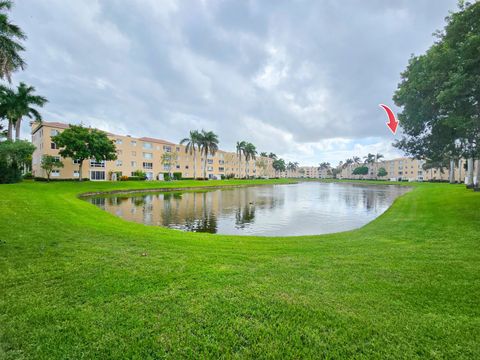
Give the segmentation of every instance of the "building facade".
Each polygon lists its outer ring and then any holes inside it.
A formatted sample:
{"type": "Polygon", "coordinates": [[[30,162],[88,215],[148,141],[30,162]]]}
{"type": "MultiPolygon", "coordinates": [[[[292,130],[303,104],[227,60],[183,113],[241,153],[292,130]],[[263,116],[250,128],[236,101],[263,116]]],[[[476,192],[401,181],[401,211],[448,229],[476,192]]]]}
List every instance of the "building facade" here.
{"type": "MultiPolygon", "coordinates": [[[[337,177],[343,179],[379,179],[405,181],[445,181],[449,180],[449,173],[448,169],[436,169],[434,168],[426,170],[423,167],[426,161],[405,157],[395,159],[380,161],[367,165],[369,170],[368,175],[354,175],[353,172],[356,168],[365,164],[354,164],[343,167],[340,173],[337,177]],[[384,176],[378,176],[378,173],[381,168],[384,168],[387,174],[384,176]]],[[[464,170],[465,160],[461,159],[455,165],[454,177],[456,182],[464,182],[466,171],[464,170]]]]}
{"type": "MultiPolygon", "coordinates": [[[[134,176],[136,171],[143,171],[150,180],[162,178],[165,173],[180,172],[183,178],[193,178],[195,173],[196,177],[214,179],[229,175],[237,178],[250,177],[261,177],[268,178],[276,176],[272,165],[273,160],[267,157],[258,157],[254,160],[246,162],[244,158],[239,159],[236,153],[219,150],[214,156],[208,155],[206,167],[204,169],[204,156],[197,151],[195,162],[193,154],[185,152],[185,146],[164,140],[147,137],[136,138],[128,135],[118,135],[107,132],[107,136],[115,143],[117,154],[117,160],[97,162],[95,159],[85,160],[82,167],[82,177],[92,180],[111,180],[123,176],[134,176]],[[164,154],[169,154],[169,161],[165,163],[164,154]]],[[[58,148],[51,138],[69,127],[67,124],[56,122],[44,122],[40,124],[32,122],[32,142],[36,148],[32,157],[32,174],[36,177],[46,177],[45,171],[41,169],[42,155],[58,156],[64,164],[64,168],[56,169],[51,174],[52,178],[63,179],[74,179],[80,176],[79,163],[74,159],[60,157],[58,148]]]]}

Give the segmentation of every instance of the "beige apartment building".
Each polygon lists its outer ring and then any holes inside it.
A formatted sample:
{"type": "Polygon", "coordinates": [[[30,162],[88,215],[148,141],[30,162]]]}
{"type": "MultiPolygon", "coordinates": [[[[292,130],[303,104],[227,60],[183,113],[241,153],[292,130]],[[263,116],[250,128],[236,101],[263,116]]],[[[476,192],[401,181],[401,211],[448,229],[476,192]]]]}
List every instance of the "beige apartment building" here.
{"type": "MultiPolygon", "coordinates": [[[[164,140],[147,137],[136,138],[128,135],[118,135],[107,132],[108,137],[115,142],[117,153],[117,160],[111,161],[102,161],[98,162],[94,159],[84,160],[82,177],[98,181],[114,179],[118,176],[133,176],[134,172],[139,170],[145,172],[150,180],[163,179],[163,174],[170,172],[180,172],[183,178],[194,178],[194,156],[185,152],[185,146],[164,140]],[[162,163],[162,156],[167,153],[172,154],[170,164],[162,163]]],[[[207,160],[206,176],[210,179],[215,179],[232,174],[236,177],[263,177],[267,178],[276,176],[272,165],[273,160],[267,157],[258,157],[254,160],[247,162],[243,158],[239,161],[236,153],[219,150],[214,156],[208,155],[207,160]]],[[[43,122],[40,124],[32,122],[32,143],[36,146],[32,159],[32,174],[36,177],[46,177],[46,172],[40,168],[41,160],[43,155],[60,156],[58,147],[52,142],[51,137],[65,130],[69,125],[57,122],[43,122]]],[[[53,171],[51,177],[59,179],[74,179],[79,177],[79,163],[74,159],[62,159],[64,167],[53,171]]],[[[204,156],[196,152],[196,177],[203,177],[204,171],[204,156]]]]}
{"type": "Polygon", "coordinates": [[[319,179],[332,178],[331,169],[327,169],[323,168],[321,169],[317,166],[301,166],[295,171],[288,170],[282,173],[280,177],[289,178],[306,178],[313,179],[317,178],[319,179]]]}
{"type": "MultiPolygon", "coordinates": [[[[369,175],[353,175],[354,169],[360,166],[359,164],[355,164],[344,167],[338,177],[342,179],[378,179],[395,180],[418,181],[445,181],[449,180],[449,173],[448,169],[443,169],[443,173],[440,169],[433,169],[423,170],[424,160],[419,160],[405,157],[394,159],[381,161],[368,165],[369,171],[369,175]],[[384,168],[388,174],[382,178],[377,176],[379,168],[384,168]]],[[[458,182],[464,182],[465,176],[465,172],[464,168],[465,160],[461,160],[455,164],[455,180],[458,182]]]]}

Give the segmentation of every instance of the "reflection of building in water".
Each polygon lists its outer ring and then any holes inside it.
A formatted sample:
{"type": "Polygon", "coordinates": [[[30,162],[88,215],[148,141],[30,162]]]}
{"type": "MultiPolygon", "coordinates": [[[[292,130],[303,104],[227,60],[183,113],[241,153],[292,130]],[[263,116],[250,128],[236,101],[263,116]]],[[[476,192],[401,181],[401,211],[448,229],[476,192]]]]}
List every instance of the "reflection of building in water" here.
{"type": "Polygon", "coordinates": [[[218,216],[234,215],[237,226],[242,227],[253,222],[255,218],[255,209],[270,208],[281,205],[283,200],[277,199],[276,200],[271,187],[265,187],[259,195],[258,189],[229,189],[212,191],[176,193],[159,193],[127,197],[123,196],[106,198],[94,197],[89,201],[118,216],[122,216],[128,220],[151,225],[158,225],[200,232],[217,232],[218,216]]]}

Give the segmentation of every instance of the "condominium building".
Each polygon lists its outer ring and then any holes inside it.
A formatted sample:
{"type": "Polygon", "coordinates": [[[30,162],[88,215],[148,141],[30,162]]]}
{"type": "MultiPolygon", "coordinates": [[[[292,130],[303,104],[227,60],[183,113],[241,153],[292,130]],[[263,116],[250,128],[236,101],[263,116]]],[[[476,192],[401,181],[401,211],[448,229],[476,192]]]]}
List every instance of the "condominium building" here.
{"type": "MultiPolygon", "coordinates": [[[[168,172],[180,172],[183,178],[193,178],[195,172],[197,177],[203,177],[205,172],[207,178],[214,179],[232,174],[236,177],[274,177],[273,160],[267,157],[258,157],[247,162],[242,156],[240,162],[236,153],[219,150],[214,156],[208,155],[206,159],[206,169],[204,169],[204,155],[197,152],[195,163],[193,155],[185,151],[185,146],[168,141],[149,137],[134,138],[128,135],[118,135],[107,132],[107,136],[115,143],[117,154],[117,160],[111,161],[98,161],[94,159],[85,160],[82,169],[82,177],[92,180],[108,180],[120,176],[133,176],[136,171],[146,172],[147,179],[158,179],[168,172]],[[165,153],[172,154],[170,164],[166,164],[162,158],[165,153]]],[[[60,157],[58,146],[52,141],[51,137],[67,129],[69,125],[57,122],[43,122],[39,123],[32,123],[32,142],[36,148],[32,157],[32,174],[36,177],[46,177],[45,171],[41,169],[41,160],[43,155],[59,156],[65,167],[53,170],[51,177],[59,179],[74,179],[80,177],[78,160],[68,158],[64,159],[60,157]]]]}
{"type": "MultiPolygon", "coordinates": [[[[380,161],[367,165],[369,170],[368,175],[354,175],[353,171],[362,164],[354,164],[343,167],[338,177],[342,179],[378,179],[395,180],[418,181],[444,181],[449,180],[449,173],[448,169],[438,169],[434,168],[426,170],[424,168],[425,161],[406,157],[396,159],[380,161]],[[380,168],[384,168],[387,174],[382,177],[377,175],[380,168]]],[[[465,169],[464,171],[465,160],[461,160],[455,163],[456,167],[454,172],[455,180],[458,182],[463,182],[465,178],[465,169]]]]}

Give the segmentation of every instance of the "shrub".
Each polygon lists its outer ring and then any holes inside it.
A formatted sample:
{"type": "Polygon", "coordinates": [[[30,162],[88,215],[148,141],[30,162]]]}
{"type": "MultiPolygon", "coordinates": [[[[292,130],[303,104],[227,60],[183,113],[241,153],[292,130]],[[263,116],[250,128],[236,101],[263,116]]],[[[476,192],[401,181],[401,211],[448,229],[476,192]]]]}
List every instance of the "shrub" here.
{"type": "Polygon", "coordinates": [[[131,177],[129,178],[144,178],[139,180],[145,180],[147,177],[146,173],[140,170],[137,170],[133,172],[131,177]]]}
{"type": "Polygon", "coordinates": [[[146,179],[146,175],[145,177],[131,176],[126,179],[129,181],[145,181],[146,179]]]}
{"type": "Polygon", "coordinates": [[[180,172],[174,172],[173,175],[173,179],[176,180],[181,180],[182,178],[182,173],[180,172]]]}
{"type": "MultiPolygon", "coordinates": [[[[69,178],[65,179],[50,179],[50,182],[56,182],[73,181],[77,182],[80,180],[77,178],[69,178]]],[[[47,178],[39,177],[33,177],[34,181],[43,182],[47,182],[48,180],[47,178]]],[[[86,178],[85,178],[81,181],[90,181],[90,179],[86,178]]]]}
{"type": "Polygon", "coordinates": [[[355,168],[353,171],[353,175],[367,175],[369,171],[368,167],[366,166],[362,166],[355,168]]]}
{"type": "Polygon", "coordinates": [[[163,177],[164,181],[171,181],[171,178],[169,173],[163,173],[163,177]]]}
{"type": "Polygon", "coordinates": [[[31,179],[29,180],[33,179],[33,176],[31,172],[28,172],[23,175],[23,179],[31,179]]]}
{"type": "Polygon", "coordinates": [[[31,162],[31,157],[35,148],[32,144],[27,141],[5,141],[0,143],[0,183],[12,183],[22,181],[22,170],[23,166],[31,162]]]}
{"type": "Polygon", "coordinates": [[[129,177],[124,175],[120,177],[119,180],[121,181],[125,181],[129,180],[129,177]]]}

